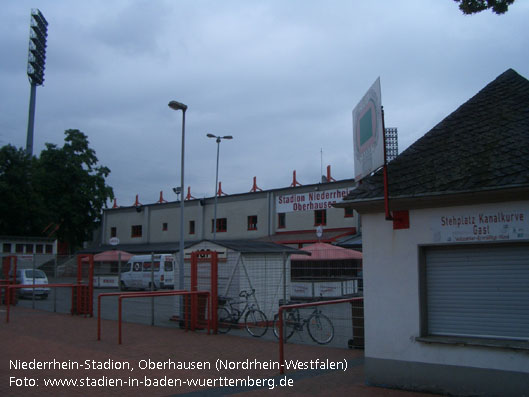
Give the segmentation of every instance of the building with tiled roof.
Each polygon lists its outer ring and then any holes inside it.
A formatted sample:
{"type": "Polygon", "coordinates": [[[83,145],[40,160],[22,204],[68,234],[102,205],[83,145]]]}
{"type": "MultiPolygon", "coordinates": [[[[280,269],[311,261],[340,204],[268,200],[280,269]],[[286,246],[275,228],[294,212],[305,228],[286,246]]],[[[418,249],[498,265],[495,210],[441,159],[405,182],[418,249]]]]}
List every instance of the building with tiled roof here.
{"type": "MultiPolygon", "coordinates": [[[[510,68],[447,117],[388,164],[389,189],[392,205],[398,208],[408,208],[408,203],[417,206],[421,201],[431,205],[435,201],[446,205],[446,200],[465,201],[465,195],[473,204],[478,200],[489,200],[491,194],[503,196],[517,195],[525,192],[526,199],[529,186],[529,135],[528,131],[529,109],[529,81],[510,68]]],[[[383,189],[382,170],[368,178],[364,179],[357,189],[350,192],[346,200],[355,202],[355,208],[376,208],[383,205],[383,189]]]]}
{"type": "Polygon", "coordinates": [[[384,188],[382,170],[366,178],[338,205],[359,211],[362,217],[365,317],[365,373],[369,384],[462,395],[525,395],[529,387],[529,81],[511,69],[503,73],[388,164],[389,208],[394,220],[387,220],[384,204],[384,188]]]}

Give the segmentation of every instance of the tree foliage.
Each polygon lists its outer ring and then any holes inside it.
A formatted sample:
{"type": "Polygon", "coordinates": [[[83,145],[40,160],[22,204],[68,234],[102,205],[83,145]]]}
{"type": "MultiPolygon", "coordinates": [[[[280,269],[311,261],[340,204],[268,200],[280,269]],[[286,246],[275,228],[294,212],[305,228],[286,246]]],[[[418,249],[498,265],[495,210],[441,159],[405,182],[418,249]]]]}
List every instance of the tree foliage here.
{"type": "Polygon", "coordinates": [[[459,3],[459,7],[461,11],[465,14],[471,14],[478,13],[485,10],[490,9],[497,14],[503,14],[508,11],[508,7],[514,3],[514,0],[453,0],[459,3]]]}
{"type": "Polygon", "coordinates": [[[39,158],[27,156],[23,150],[9,145],[0,148],[0,193],[3,198],[0,204],[0,210],[3,214],[0,220],[0,234],[9,235],[47,235],[53,231],[58,239],[68,243],[72,249],[79,247],[82,242],[88,240],[100,220],[102,211],[108,201],[113,199],[113,189],[106,185],[105,179],[111,171],[106,167],[100,166],[94,150],[90,148],[87,136],[78,130],[66,130],[65,135],[65,142],[62,148],[52,144],[47,143],[39,158]]]}

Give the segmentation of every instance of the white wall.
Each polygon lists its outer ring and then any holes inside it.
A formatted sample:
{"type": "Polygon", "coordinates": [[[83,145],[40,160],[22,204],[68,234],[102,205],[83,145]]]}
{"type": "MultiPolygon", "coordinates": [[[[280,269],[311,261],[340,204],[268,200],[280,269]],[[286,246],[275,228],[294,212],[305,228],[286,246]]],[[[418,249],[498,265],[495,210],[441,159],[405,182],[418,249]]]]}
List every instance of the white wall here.
{"type": "MultiPolygon", "coordinates": [[[[422,343],[415,340],[420,334],[419,259],[419,245],[443,243],[439,239],[438,221],[442,216],[461,215],[483,212],[506,211],[517,209],[529,214],[529,201],[473,206],[417,210],[410,210],[410,229],[393,230],[392,222],[384,220],[384,214],[362,214],[365,312],[365,355],[372,358],[496,369],[524,372],[529,372],[529,355],[525,352],[494,348],[431,344],[422,343]]],[[[526,230],[524,239],[528,239],[529,230],[526,230]]]]}

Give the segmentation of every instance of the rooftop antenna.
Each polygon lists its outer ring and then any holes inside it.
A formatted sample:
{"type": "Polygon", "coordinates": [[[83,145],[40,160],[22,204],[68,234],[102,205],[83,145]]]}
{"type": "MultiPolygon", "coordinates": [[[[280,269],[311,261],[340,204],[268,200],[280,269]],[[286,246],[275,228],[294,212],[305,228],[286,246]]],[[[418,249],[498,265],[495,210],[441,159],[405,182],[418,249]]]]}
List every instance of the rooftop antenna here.
{"type": "Polygon", "coordinates": [[[323,150],[324,149],[320,148],[320,178],[320,182],[323,182],[324,177],[323,176],[323,150]]]}

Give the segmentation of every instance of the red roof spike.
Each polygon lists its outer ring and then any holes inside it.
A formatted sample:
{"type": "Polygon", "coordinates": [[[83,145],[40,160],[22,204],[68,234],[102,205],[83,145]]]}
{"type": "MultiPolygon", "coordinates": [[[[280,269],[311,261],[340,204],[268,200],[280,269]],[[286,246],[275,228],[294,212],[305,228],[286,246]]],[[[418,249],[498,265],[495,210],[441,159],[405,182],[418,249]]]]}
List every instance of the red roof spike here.
{"type": "Polygon", "coordinates": [[[302,186],[302,184],[297,181],[296,176],[296,172],[294,169],[293,174],[293,180],[291,185],[290,185],[291,187],[302,186]]]}
{"type": "Polygon", "coordinates": [[[190,190],[190,186],[188,186],[188,190],[187,195],[185,199],[186,200],[197,199],[191,195],[190,190]]]}
{"type": "Polygon", "coordinates": [[[167,203],[167,202],[163,197],[163,191],[160,191],[160,197],[157,203],[167,203]]]}
{"type": "Polygon", "coordinates": [[[219,183],[217,195],[220,196],[224,195],[227,196],[227,194],[222,191],[221,183],[219,180],[219,183]]]}
{"type": "Polygon", "coordinates": [[[332,179],[331,172],[331,167],[329,164],[327,167],[327,182],[336,182],[336,181],[333,177],[332,179]]]}
{"type": "Polygon", "coordinates": [[[253,179],[253,186],[251,190],[249,191],[251,192],[262,191],[262,189],[257,186],[256,180],[256,176],[254,176],[253,179]]]}
{"type": "Polygon", "coordinates": [[[114,199],[112,208],[118,208],[117,201],[117,200],[115,197],[114,199]]]}
{"type": "Polygon", "coordinates": [[[136,196],[135,203],[132,205],[136,206],[140,206],[143,205],[139,202],[138,193],[136,196]]]}

